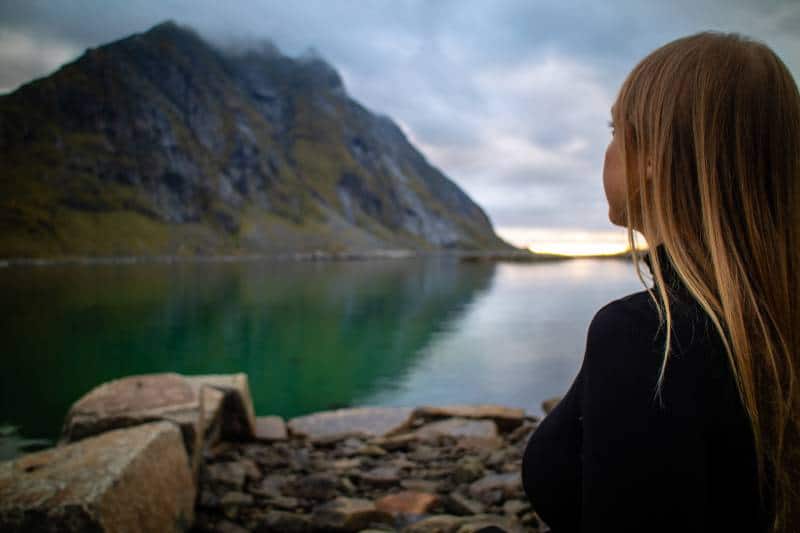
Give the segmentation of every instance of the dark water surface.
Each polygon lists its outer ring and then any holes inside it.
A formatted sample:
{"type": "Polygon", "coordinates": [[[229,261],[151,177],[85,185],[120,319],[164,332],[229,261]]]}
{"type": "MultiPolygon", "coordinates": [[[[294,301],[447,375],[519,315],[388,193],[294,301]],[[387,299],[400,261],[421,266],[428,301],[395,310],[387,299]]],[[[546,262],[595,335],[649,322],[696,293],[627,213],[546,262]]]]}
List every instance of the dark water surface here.
{"type": "Polygon", "coordinates": [[[101,382],[132,374],[172,371],[189,374],[247,372],[258,415],[276,414],[288,417],[343,406],[496,403],[525,408],[539,415],[541,400],[565,392],[580,367],[587,329],[594,312],[610,300],[643,289],[629,261],[586,259],[533,264],[507,263],[461,263],[451,258],[336,262],[269,262],[24,266],[0,268],[2,306],[3,370],[0,374],[0,426],[16,426],[23,438],[56,438],[70,403],[101,382]]]}

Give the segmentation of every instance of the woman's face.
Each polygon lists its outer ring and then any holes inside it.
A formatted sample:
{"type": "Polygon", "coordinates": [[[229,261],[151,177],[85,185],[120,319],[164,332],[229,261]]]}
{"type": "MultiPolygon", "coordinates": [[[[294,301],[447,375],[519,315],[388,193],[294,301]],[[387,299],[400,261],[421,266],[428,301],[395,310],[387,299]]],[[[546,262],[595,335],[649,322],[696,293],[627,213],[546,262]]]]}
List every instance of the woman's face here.
{"type": "Polygon", "coordinates": [[[626,178],[624,164],[616,138],[613,132],[613,124],[611,140],[606,150],[603,171],[603,182],[605,193],[609,207],[608,216],[611,223],[615,225],[622,226],[626,225],[625,207],[626,185],[626,178]]]}

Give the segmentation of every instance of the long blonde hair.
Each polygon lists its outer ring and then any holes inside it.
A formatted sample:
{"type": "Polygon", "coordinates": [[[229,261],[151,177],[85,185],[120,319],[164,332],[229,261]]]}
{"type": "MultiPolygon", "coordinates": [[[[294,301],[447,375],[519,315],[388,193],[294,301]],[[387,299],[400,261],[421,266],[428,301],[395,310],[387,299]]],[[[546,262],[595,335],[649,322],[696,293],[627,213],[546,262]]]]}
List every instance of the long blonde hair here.
{"type": "MultiPolygon", "coordinates": [[[[628,240],[632,250],[637,248],[634,226],[645,235],[658,235],[677,274],[708,315],[722,339],[742,403],[749,417],[756,452],[759,494],[771,515],[771,532],[800,532],[800,236],[800,97],[796,83],[780,58],[763,43],[734,33],[703,32],[673,41],[653,51],[634,68],[621,87],[612,114],[627,175],[628,192],[626,197],[628,240]]],[[[672,331],[670,308],[658,255],[651,254],[652,277],[665,310],[656,304],[662,324],[672,331]]],[[[671,347],[669,333],[655,395],[659,397],[671,347]]],[[[638,277],[643,281],[638,254],[631,254],[638,277]]],[[[647,290],[658,305],[652,289],[647,290]]]]}

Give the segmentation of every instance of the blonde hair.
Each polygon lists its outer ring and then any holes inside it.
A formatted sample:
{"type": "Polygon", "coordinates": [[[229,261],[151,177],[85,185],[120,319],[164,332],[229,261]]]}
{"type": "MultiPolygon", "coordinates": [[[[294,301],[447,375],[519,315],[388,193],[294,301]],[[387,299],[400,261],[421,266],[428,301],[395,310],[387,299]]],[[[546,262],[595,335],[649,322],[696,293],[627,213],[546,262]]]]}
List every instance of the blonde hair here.
{"type": "MultiPolygon", "coordinates": [[[[759,495],[771,517],[770,532],[800,532],[800,385],[800,131],[800,97],[796,83],[780,58],[763,43],[734,33],[704,32],[672,41],[649,54],[627,75],[611,113],[629,184],[626,199],[628,239],[632,250],[638,245],[632,229],[639,227],[645,237],[658,236],[677,274],[708,315],[722,339],[739,394],[750,421],[756,454],[759,495]]],[[[651,270],[664,310],[649,287],[662,324],[672,330],[669,300],[657,254],[651,254],[651,270]]],[[[655,395],[659,397],[670,351],[670,337],[668,333],[655,395]]],[[[638,254],[631,254],[638,277],[643,281],[638,254]]]]}

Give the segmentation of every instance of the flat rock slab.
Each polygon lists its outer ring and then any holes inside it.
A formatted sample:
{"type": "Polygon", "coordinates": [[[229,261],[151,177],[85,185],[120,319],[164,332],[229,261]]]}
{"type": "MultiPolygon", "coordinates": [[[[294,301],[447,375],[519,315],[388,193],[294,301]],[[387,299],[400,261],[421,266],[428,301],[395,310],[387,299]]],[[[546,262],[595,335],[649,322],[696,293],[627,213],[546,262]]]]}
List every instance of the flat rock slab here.
{"type": "Polygon", "coordinates": [[[369,438],[386,436],[404,430],[410,426],[413,408],[397,407],[362,407],[360,408],[347,408],[321,412],[294,418],[288,421],[289,430],[292,434],[306,437],[312,440],[322,440],[334,438],[340,436],[357,434],[369,438]]]}
{"type": "Polygon", "coordinates": [[[130,428],[114,430],[70,444],[26,455],[0,464],[0,530],[47,531],[165,532],[186,530],[191,526],[194,514],[195,488],[181,433],[173,423],[156,422],[130,428]]]}
{"type": "Polygon", "coordinates": [[[417,429],[414,433],[419,439],[423,440],[436,438],[441,435],[457,438],[462,437],[480,437],[486,439],[497,437],[497,428],[493,420],[472,420],[464,418],[450,418],[443,420],[429,423],[424,425],[417,429]]]}
{"type": "Polygon", "coordinates": [[[512,430],[522,424],[526,416],[524,409],[491,404],[483,404],[473,405],[463,404],[438,407],[439,406],[421,406],[416,408],[413,414],[414,418],[451,418],[487,419],[495,421],[502,431],[512,430]]]}

